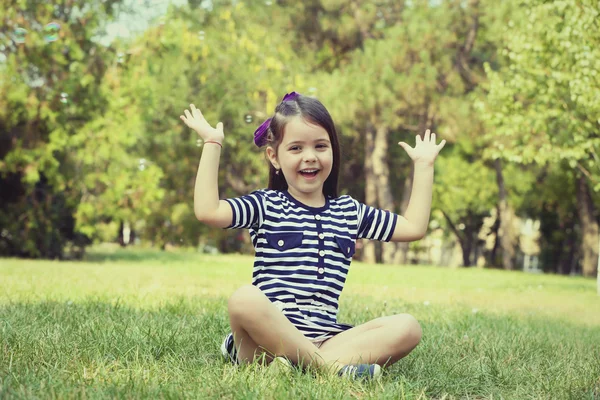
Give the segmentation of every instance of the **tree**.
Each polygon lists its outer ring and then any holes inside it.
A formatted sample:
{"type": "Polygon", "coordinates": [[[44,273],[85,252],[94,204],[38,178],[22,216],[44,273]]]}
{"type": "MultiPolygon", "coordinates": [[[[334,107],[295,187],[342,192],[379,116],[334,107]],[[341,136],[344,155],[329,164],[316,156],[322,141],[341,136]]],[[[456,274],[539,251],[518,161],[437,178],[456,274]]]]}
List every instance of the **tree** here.
{"type": "MultiPolygon", "coordinates": [[[[366,40],[361,49],[355,50],[348,62],[332,75],[339,89],[331,97],[344,98],[337,108],[345,121],[353,121],[355,130],[364,132],[366,147],[365,158],[367,188],[375,188],[375,193],[365,197],[377,198],[378,207],[402,213],[406,209],[412,184],[412,175],[409,163],[403,164],[401,154],[394,144],[400,140],[413,141],[414,135],[423,133],[426,128],[436,129],[454,124],[454,130],[469,126],[469,122],[455,119],[452,114],[469,103],[467,95],[476,80],[465,81],[464,76],[474,74],[478,60],[469,56],[474,47],[473,29],[470,22],[478,11],[478,2],[471,2],[467,7],[451,1],[434,6],[429,2],[421,1],[406,5],[396,21],[382,29],[381,38],[366,40]],[[404,178],[398,177],[400,171],[404,172],[404,178]],[[397,203],[393,198],[402,198],[397,203]],[[376,183],[369,186],[371,180],[376,183]]],[[[405,262],[406,246],[386,245],[383,254],[383,261],[389,263],[405,262]]]]}
{"type": "Polygon", "coordinates": [[[489,215],[496,202],[498,188],[495,184],[494,171],[487,167],[481,159],[470,163],[460,153],[460,147],[456,146],[436,162],[436,182],[434,186],[434,207],[442,213],[445,220],[445,224],[455,236],[462,249],[463,267],[474,265],[476,261],[473,256],[478,244],[478,235],[483,223],[483,219],[489,215]]]}
{"type": "Polygon", "coordinates": [[[521,12],[509,24],[505,37],[506,46],[504,53],[509,63],[508,67],[497,71],[488,66],[486,70],[489,78],[489,95],[480,105],[483,117],[497,136],[489,138],[492,145],[488,150],[487,157],[515,162],[545,165],[565,161],[569,171],[573,175],[579,201],[577,208],[582,240],[582,267],[584,276],[593,276],[598,262],[598,234],[597,211],[590,188],[600,190],[596,150],[600,142],[598,114],[600,116],[599,85],[597,73],[600,68],[600,33],[598,19],[600,7],[597,2],[578,0],[547,2],[539,0],[525,0],[515,2],[521,12]]]}
{"type": "Polygon", "coordinates": [[[192,102],[201,109],[210,123],[224,122],[225,139],[221,162],[219,179],[222,197],[238,196],[267,185],[267,164],[253,143],[252,135],[257,126],[270,115],[287,90],[302,90],[302,64],[288,46],[289,39],[283,27],[288,19],[279,8],[256,4],[215,2],[210,9],[184,6],[172,9],[159,24],[153,26],[131,43],[123,44],[123,53],[128,54],[119,75],[121,90],[114,92],[122,97],[121,102],[138,111],[140,135],[136,145],[136,159],[143,158],[147,166],[155,166],[163,174],[156,188],[165,193],[147,216],[139,215],[131,222],[139,228],[142,237],[162,247],[169,243],[197,246],[199,237],[225,251],[238,250],[240,245],[235,232],[208,230],[196,221],[193,211],[193,190],[202,144],[197,135],[178,120],[180,115],[192,102]]]}
{"type": "Polygon", "coordinates": [[[113,16],[119,1],[89,2],[70,0],[55,5],[34,1],[11,1],[0,6],[0,36],[2,53],[0,87],[0,184],[2,188],[0,222],[3,228],[0,238],[0,251],[3,255],[61,258],[66,245],[83,246],[90,241],[76,229],[74,215],[81,194],[69,140],[86,122],[103,112],[107,105],[106,97],[99,95],[99,88],[106,70],[109,51],[94,41],[100,25],[113,16]]]}

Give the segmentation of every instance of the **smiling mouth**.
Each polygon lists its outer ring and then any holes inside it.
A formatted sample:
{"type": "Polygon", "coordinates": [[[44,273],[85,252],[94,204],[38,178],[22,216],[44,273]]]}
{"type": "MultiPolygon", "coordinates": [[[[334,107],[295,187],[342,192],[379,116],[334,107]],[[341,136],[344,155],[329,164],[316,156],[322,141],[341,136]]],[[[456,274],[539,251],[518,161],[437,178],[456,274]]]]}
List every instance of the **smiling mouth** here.
{"type": "Polygon", "coordinates": [[[303,169],[305,170],[300,170],[299,173],[303,176],[309,178],[314,177],[318,174],[319,170],[317,169],[303,169]]]}

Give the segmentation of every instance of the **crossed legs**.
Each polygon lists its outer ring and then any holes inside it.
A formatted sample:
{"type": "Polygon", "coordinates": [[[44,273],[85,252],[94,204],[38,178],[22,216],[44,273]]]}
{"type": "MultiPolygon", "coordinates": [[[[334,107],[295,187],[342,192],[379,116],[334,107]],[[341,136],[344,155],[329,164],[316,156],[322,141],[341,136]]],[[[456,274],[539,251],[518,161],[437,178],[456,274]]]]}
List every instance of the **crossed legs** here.
{"type": "Polygon", "coordinates": [[[318,348],[299,331],[271,302],[259,289],[251,285],[246,285],[237,290],[229,299],[228,306],[231,327],[238,352],[238,357],[241,362],[250,362],[263,356],[266,362],[270,362],[273,356],[285,356],[294,363],[306,365],[311,364],[318,368],[332,367],[336,370],[347,364],[374,363],[381,365],[390,365],[405,356],[416,347],[422,336],[421,328],[415,318],[407,314],[402,314],[378,318],[345,331],[326,341],[318,348]]]}

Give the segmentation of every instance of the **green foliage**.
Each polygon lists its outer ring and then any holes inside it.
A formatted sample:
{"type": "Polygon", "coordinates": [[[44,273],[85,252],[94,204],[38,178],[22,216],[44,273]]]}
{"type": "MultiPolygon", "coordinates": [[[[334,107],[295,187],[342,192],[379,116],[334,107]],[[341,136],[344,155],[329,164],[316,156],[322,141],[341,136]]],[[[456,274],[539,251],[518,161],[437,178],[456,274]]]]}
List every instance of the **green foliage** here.
{"type": "MultiPolygon", "coordinates": [[[[334,112],[339,117],[344,133],[361,137],[368,126],[385,126],[390,128],[389,143],[390,184],[398,205],[402,195],[404,178],[411,173],[411,167],[403,151],[396,144],[399,140],[414,143],[415,135],[422,134],[427,126],[449,142],[436,163],[436,176],[433,208],[444,212],[455,226],[464,225],[476,230],[497,203],[497,187],[495,175],[487,166],[482,157],[484,127],[474,113],[472,101],[480,92],[472,93],[474,87],[483,76],[483,62],[491,59],[495,47],[489,38],[496,29],[503,14],[491,16],[492,3],[483,2],[479,5],[466,7],[452,1],[434,4],[420,0],[400,9],[392,20],[376,32],[348,57],[348,61],[322,79],[336,82],[325,95],[334,112]],[[466,62],[467,76],[457,66],[457,58],[468,40],[473,21],[481,15],[487,15],[476,33],[477,39],[466,62]]],[[[371,157],[353,149],[352,158],[371,157]]],[[[391,14],[381,11],[382,18],[391,14]]]]}
{"type": "Polygon", "coordinates": [[[485,102],[480,103],[483,117],[493,133],[486,155],[491,158],[501,157],[510,161],[543,164],[565,160],[571,169],[588,169],[593,181],[597,183],[597,150],[600,143],[600,138],[597,133],[600,123],[597,117],[600,113],[600,88],[597,77],[600,66],[600,31],[598,23],[600,8],[597,2],[578,0],[547,2],[539,0],[525,0],[515,2],[520,12],[509,23],[504,36],[506,45],[503,55],[508,61],[510,67],[495,71],[488,65],[486,70],[489,80],[489,92],[485,102]]]}
{"type": "Polygon", "coordinates": [[[600,170],[598,166],[600,98],[600,84],[597,77],[600,66],[600,31],[599,27],[600,3],[586,0],[572,0],[548,2],[541,0],[512,1],[515,9],[502,37],[505,47],[501,54],[507,66],[498,70],[486,64],[486,72],[489,79],[486,98],[477,103],[480,117],[488,127],[488,144],[484,156],[489,159],[503,159],[512,163],[533,164],[548,166],[543,173],[550,171],[551,176],[543,189],[545,203],[535,210],[529,207],[531,214],[542,220],[543,234],[543,258],[557,270],[569,271],[561,266],[571,263],[578,246],[573,242],[584,242],[583,254],[587,254],[583,268],[588,274],[596,267],[596,239],[592,237],[595,227],[586,227],[585,240],[581,240],[582,213],[589,214],[590,221],[595,218],[595,207],[583,209],[572,201],[565,202],[565,193],[571,191],[567,185],[575,185],[576,178],[585,175],[591,188],[598,192],[600,188],[600,170]],[[573,205],[580,215],[573,215],[573,205]]]}
{"type": "Polygon", "coordinates": [[[69,140],[86,122],[103,113],[106,105],[106,97],[98,95],[100,82],[105,70],[106,50],[92,40],[98,26],[111,18],[118,2],[110,0],[101,4],[76,1],[58,7],[36,1],[2,3],[0,14],[4,22],[0,34],[5,61],[0,65],[3,77],[0,81],[0,140],[4,145],[0,154],[0,181],[4,187],[0,217],[4,222],[0,248],[4,254],[37,257],[63,257],[63,248],[70,242],[81,245],[86,241],[75,239],[81,236],[70,222],[82,195],[83,188],[79,179],[69,140]],[[57,40],[48,40],[43,27],[51,21],[59,21],[61,25],[57,40]],[[18,40],[17,29],[27,29],[27,34],[18,40]]]}
{"type": "MultiPolygon", "coordinates": [[[[191,102],[200,108],[211,123],[225,122],[225,141],[219,177],[221,197],[236,196],[267,185],[266,160],[252,142],[252,132],[272,111],[283,95],[293,90],[317,97],[328,107],[338,126],[344,148],[342,192],[361,198],[364,192],[365,129],[385,126],[389,141],[390,188],[399,205],[410,164],[396,142],[410,141],[427,126],[449,142],[436,167],[434,207],[445,212],[455,224],[476,225],[495,207],[496,185],[488,161],[502,157],[509,202],[520,215],[548,219],[544,226],[577,228],[572,202],[560,198],[576,173],[585,173],[593,184],[600,185],[597,154],[600,100],[597,75],[599,68],[598,4],[589,0],[547,2],[540,0],[482,1],[404,1],[328,0],[255,2],[197,1],[171,7],[166,15],[135,38],[119,38],[106,47],[99,43],[103,27],[121,11],[136,6],[115,0],[50,4],[36,1],[11,1],[0,6],[0,58],[0,213],[0,252],[4,254],[60,257],[68,242],[86,243],[85,236],[99,241],[114,238],[122,221],[130,223],[138,237],[164,248],[167,243],[194,246],[207,242],[227,251],[243,248],[237,232],[209,230],[196,221],[192,210],[192,192],[202,144],[177,118],[191,102]],[[45,41],[42,26],[52,20],[60,22],[59,41],[45,41]],[[23,44],[16,43],[13,32],[18,26],[29,29],[23,44]],[[468,48],[473,26],[477,27],[472,48],[468,48]]],[[[546,243],[545,253],[565,242],[567,236],[554,233],[546,243]]]]}
{"type": "MultiPolygon", "coordinates": [[[[289,40],[285,34],[273,35],[287,20],[275,6],[269,12],[263,7],[253,7],[240,2],[233,6],[215,4],[211,12],[203,8],[190,9],[185,6],[170,11],[161,24],[150,29],[132,43],[119,44],[128,55],[127,60],[115,74],[122,91],[111,90],[118,96],[128,96],[123,99],[134,111],[124,119],[131,122],[134,115],[139,123],[134,131],[139,133],[132,148],[161,174],[143,189],[162,194],[153,196],[157,203],[148,205],[149,213],[126,216],[139,228],[143,227],[142,236],[162,246],[168,242],[197,244],[199,234],[206,234],[206,228],[196,222],[192,208],[194,183],[201,151],[197,135],[182,124],[178,117],[192,102],[200,109],[210,123],[224,122],[225,138],[220,167],[221,195],[229,197],[245,194],[254,189],[266,186],[267,175],[266,163],[252,142],[252,131],[271,113],[287,90],[302,90],[301,67],[296,54],[285,47],[289,40]]],[[[215,234],[223,239],[236,233],[220,232],[215,234]]],[[[142,171],[149,176],[152,171],[142,171]]],[[[131,131],[121,133],[131,135],[131,131]]]]}
{"type": "Polygon", "coordinates": [[[491,210],[495,208],[497,202],[498,192],[495,171],[487,166],[483,161],[479,160],[472,162],[467,161],[455,152],[450,152],[436,163],[436,183],[434,190],[435,208],[443,210],[453,221],[463,221],[468,214],[480,215],[481,217],[488,216],[491,210]]]}

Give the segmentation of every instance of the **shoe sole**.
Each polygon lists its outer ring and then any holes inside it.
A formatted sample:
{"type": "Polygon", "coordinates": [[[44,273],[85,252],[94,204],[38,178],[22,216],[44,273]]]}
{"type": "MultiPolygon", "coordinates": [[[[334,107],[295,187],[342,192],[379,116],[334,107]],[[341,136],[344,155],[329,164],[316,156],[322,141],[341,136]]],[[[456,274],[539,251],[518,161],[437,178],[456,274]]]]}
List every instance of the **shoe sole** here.
{"type": "Polygon", "coordinates": [[[281,357],[275,357],[269,366],[269,370],[283,372],[283,373],[287,373],[292,372],[294,368],[292,363],[290,361],[285,358],[281,357]]]}

